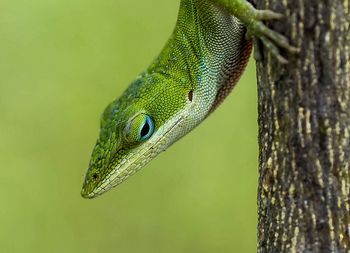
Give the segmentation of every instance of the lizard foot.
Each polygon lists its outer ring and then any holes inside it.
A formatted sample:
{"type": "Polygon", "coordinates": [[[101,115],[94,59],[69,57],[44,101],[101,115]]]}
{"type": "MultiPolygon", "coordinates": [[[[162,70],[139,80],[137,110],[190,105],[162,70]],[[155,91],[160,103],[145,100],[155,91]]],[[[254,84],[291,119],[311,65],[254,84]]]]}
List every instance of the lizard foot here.
{"type": "Polygon", "coordinates": [[[280,54],[279,48],[283,48],[292,53],[296,53],[300,51],[299,49],[290,45],[288,39],[284,36],[272,30],[265,25],[262,21],[276,19],[280,19],[284,17],[282,14],[278,13],[268,10],[258,10],[254,9],[254,17],[251,22],[247,26],[247,33],[246,35],[248,39],[253,37],[259,39],[263,44],[272,54],[279,62],[286,65],[289,61],[280,54]]]}

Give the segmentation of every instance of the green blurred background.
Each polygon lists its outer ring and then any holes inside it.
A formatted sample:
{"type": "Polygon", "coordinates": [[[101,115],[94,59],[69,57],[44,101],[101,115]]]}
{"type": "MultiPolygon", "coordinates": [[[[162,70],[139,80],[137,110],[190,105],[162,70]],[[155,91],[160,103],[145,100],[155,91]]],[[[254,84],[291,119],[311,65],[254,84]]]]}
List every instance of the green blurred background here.
{"type": "Polygon", "coordinates": [[[98,133],[99,118],[105,106],[119,95],[139,72],[145,69],[163,46],[174,26],[180,0],[165,1],[161,0],[134,1],[112,0],[99,1],[85,0],[0,0],[0,156],[1,162],[0,191],[0,252],[121,252],[125,253],[192,252],[255,252],[256,245],[257,131],[256,89],[254,67],[252,63],[238,86],[222,107],[198,128],[152,162],[144,169],[115,189],[94,200],[86,200],[80,197],[80,190],[90,154],[98,133]]]}

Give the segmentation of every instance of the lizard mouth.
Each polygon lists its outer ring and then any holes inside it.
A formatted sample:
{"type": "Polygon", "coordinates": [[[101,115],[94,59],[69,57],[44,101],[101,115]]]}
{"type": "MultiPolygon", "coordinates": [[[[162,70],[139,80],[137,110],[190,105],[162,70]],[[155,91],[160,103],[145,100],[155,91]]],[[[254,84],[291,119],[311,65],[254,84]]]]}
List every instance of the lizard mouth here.
{"type": "Polygon", "coordinates": [[[103,194],[104,193],[120,184],[138,171],[143,167],[161,152],[171,145],[177,138],[175,138],[176,134],[172,134],[183,122],[185,117],[179,116],[167,124],[163,126],[163,129],[159,129],[155,135],[147,143],[148,145],[141,146],[133,152],[129,154],[119,163],[115,167],[109,174],[97,187],[93,188],[83,186],[81,193],[82,197],[89,199],[91,199],[103,194]]]}

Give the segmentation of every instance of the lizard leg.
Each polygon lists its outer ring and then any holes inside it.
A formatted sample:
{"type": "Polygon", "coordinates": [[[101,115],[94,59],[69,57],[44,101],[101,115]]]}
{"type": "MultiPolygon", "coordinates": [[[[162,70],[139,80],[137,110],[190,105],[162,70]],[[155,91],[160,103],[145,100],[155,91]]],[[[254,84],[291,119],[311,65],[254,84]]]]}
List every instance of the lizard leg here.
{"type": "Polygon", "coordinates": [[[288,39],[284,36],[279,33],[274,31],[266,26],[263,21],[267,20],[271,20],[280,19],[284,17],[282,14],[269,10],[258,10],[253,7],[250,3],[245,0],[209,0],[225,9],[240,20],[247,28],[247,38],[254,38],[260,40],[263,44],[278,61],[284,64],[288,62],[280,53],[280,49],[284,49],[292,53],[296,53],[300,50],[290,44],[288,39]]]}
{"type": "Polygon", "coordinates": [[[284,64],[288,62],[280,53],[279,48],[283,48],[292,53],[296,53],[300,50],[295,47],[290,45],[288,39],[284,36],[272,30],[265,25],[262,21],[265,20],[275,19],[279,19],[283,17],[283,15],[269,10],[254,10],[255,17],[247,26],[247,38],[254,37],[259,39],[263,44],[278,61],[284,64]]]}

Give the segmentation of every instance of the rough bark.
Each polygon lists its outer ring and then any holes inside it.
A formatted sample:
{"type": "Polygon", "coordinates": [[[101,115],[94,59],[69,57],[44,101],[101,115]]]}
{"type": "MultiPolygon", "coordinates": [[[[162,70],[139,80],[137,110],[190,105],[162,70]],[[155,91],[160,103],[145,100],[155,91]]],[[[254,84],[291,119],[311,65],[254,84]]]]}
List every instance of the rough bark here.
{"type": "Polygon", "coordinates": [[[258,252],[280,253],[285,252],[350,252],[350,97],[350,0],[256,0],[257,9],[271,9],[286,15],[286,19],[276,22],[269,22],[268,26],[290,38],[291,43],[301,49],[300,54],[294,55],[282,52],[289,62],[287,66],[280,65],[265,49],[261,49],[263,58],[257,63],[259,111],[259,145],[260,149],[258,203],[259,214],[258,229],[258,252]]]}

